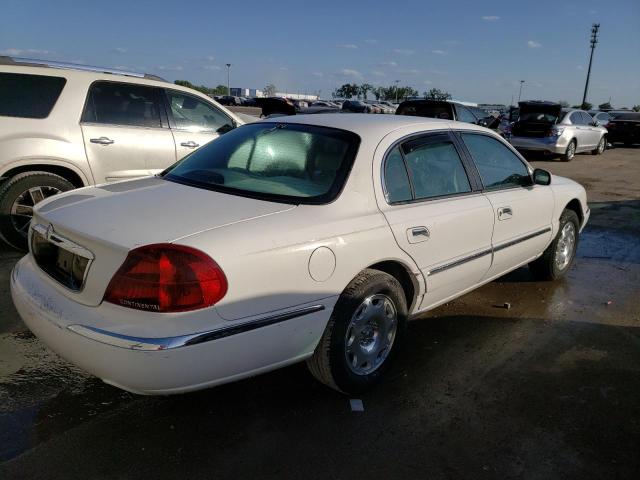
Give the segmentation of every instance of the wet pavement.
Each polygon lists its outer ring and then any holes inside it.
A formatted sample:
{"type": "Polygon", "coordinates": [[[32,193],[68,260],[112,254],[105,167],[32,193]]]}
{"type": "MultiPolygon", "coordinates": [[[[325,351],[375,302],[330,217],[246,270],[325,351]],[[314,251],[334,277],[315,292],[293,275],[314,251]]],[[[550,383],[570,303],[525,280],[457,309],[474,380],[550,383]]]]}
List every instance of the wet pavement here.
{"type": "Polygon", "coordinates": [[[81,372],[55,355],[25,329],[12,306],[8,291],[8,274],[19,255],[0,246],[0,431],[0,478],[127,478],[143,476],[154,478],[359,478],[420,477],[427,478],[638,478],[640,473],[640,209],[640,197],[619,199],[600,192],[605,201],[591,204],[592,221],[581,237],[577,261],[567,277],[559,282],[535,282],[525,267],[431,312],[409,325],[408,347],[386,379],[377,388],[362,397],[365,412],[351,412],[348,399],[315,382],[302,364],[215,389],[171,397],[144,397],[127,394],[81,372]]]}

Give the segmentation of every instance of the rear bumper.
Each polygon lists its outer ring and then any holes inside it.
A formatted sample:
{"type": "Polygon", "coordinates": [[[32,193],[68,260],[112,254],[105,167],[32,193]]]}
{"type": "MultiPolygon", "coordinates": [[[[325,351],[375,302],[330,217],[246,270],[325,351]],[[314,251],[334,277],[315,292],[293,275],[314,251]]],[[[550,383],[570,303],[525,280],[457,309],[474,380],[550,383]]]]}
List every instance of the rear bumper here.
{"type": "Polygon", "coordinates": [[[563,154],[567,147],[568,141],[561,136],[559,137],[527,137],[511,136],[509,140],[514,147],[519,150],[540,151],[555,154],[563,154]]]}
{"type": "Polygon", "coordinates": [[[281,367],[304,359],[312,354],[324,330],[336,297],[328,298],[310,305],[297,306],[297,311],[307,307],[308,311],[292,316],[283,311],[280,321],[262,324],[250,329],[230,330],[239,326],[235,323],[213,331],[159,338],[143,338],[95,328],[98,308],[81,306],[64,297],[38,276],[30,257],[26,256],[15,265],[11,278],[11,294],[17,310],[24,322],[35,335],[63,358],[110,384],[134,393],[145,394],[170,394],[191,391],[237,380],[281,367]]]}

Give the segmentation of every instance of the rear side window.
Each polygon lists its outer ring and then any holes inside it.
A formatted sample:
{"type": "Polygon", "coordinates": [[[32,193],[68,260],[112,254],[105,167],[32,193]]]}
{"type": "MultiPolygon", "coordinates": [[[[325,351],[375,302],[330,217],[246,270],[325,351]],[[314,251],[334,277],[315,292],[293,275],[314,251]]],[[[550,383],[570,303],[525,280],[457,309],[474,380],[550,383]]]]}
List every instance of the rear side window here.
{"type": "Polygon", "coordinates": [[[470,192],[471,187],[460,158],[454,145],[446,135],[440,135],[423,142],[419,141],[409,142],[403,145],[404,156],[414,191],[414,199],[421,199],[470,192]]]}
{"type": "Polygon", "coordinates": [[[82,118],[83,122],[117,125],[149,127],[161,127],[159,89],[151,87],[111,82],[96,82],[91,85],[82,118]]]}
{"type": "Polygon", "coordinates": [[[404,160],[398,146],[389,153],[386,160],[384,173],[385,175],[384,181],[387,194],[387,199],[389,203],[394,203],[412,200],[412,193],[407,171],[405,165],[404,160]]]}
{"type": "Polygon", "coordinates": [[[66,82],[66,78],[49,76],[9,73],[0,73],[0,116],[42,119],[49,115],[61,93],[66,82]]]}
{"type": "Polygon", "coordinates": [[[481,176],[485,189],[490,190],[529,185],[530,181],[529,171],[523,162],[508,148],[496,139],[483,135],[463,133],[462,137],[466,146],[471,154],[481,176]]]}
{"type": "Polygon", "coordinates": [[[572,124],[577,125],[584,125],[585,123],[583,118],[581,114],[581,112],[573,112],[570,116],[570,120],[572,124]]]}

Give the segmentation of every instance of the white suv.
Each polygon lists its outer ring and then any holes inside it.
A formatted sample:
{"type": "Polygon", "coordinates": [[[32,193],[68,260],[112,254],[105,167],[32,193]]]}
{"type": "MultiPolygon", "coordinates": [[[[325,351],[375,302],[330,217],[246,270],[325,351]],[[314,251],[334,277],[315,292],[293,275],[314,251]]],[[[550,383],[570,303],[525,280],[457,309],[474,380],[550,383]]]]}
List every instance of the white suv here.
{"type": "Polygon", "coordinates": [[[247,121],[199,92],[169,83],[156,76],[100,68],[5,57],[0,57],[0,236],[13,247],[26,249],[26,236],[34,205],[52,195],[79,187],[158,173],[194,150],[247,121]]]}

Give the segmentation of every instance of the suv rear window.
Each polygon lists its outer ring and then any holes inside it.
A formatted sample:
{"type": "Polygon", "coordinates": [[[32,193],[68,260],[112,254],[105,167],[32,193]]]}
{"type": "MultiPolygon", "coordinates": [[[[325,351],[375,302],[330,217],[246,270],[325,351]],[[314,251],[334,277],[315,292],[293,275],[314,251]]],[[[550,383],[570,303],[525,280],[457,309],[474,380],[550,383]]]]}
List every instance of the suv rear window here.
{"type": "Polygon", "coordinates": [[[192,153],[163,173],[165,179],[201,188],[287,203],[326,203],[334,199],[341,190],[354,160],[360,140],[356,134],[342,130],[325,127],[298,124],[261,122],[243,126],[232,131],[192,153]]]}
{"type": "Polygon", "coordinates": [[[62,91],[66,82],[66,78],[39,75],[8,73],[0,73],[0,116],[42,119],[49,115],[62,91]]]}
{"type": "Polygon", "coordinates": [[[443,103],[437,103],[407,102],[399,106],[396,112],[396,115],[416,116],[441,119],[449,120],[453,120],[452,108],[451,104],[443,103]]]}

